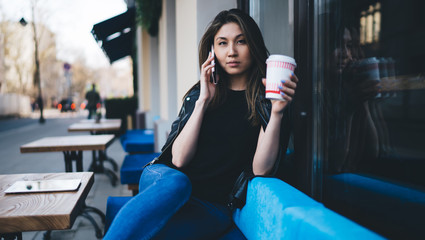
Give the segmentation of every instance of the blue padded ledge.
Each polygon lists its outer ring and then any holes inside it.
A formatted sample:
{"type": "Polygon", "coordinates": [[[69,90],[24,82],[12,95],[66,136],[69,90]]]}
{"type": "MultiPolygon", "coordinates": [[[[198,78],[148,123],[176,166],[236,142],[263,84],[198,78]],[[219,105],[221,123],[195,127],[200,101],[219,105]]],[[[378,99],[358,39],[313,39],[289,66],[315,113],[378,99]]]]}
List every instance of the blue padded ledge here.
{"type": "Polygon", "coordinates": [[[134,154],[125,156],[123,163],[120,170],[121,182],[123,184],[138,184],[139,182],[140,177],[143,170],[142,168],[148,163],[161,154],[159,153],[147,153],[145,154],[134,154]]]}
{"type": "Polygon", "coordinates": [[[154,132],[155,131],[151,130],[135,129],[137,130],[127,130],[125,134],[121,135],[120,140],[122,146],[125,152],[131,153],[144,152],[153,152],[154,150],[154,132]]]}
{"type": "Polygon", "coordinates": [[[326,208],[320,203],[314,200],[300,191],[280,180],[275,178],[266,178],[256,177],[249,183],[248,188],[246,205],[241,210],[237,209],[233,215],[236,224],[248,239],[383,239],[378,235],[342,216],[326,208]]]}
{"type": "Polygon", "coordinates": [[[290,207],[284,210],[284,217],[283,222],[289,223],[286,230],[281,238],[275,238],[278,239],[354,239],[369,239],[367,240],[376,239],[385,239],[378,235],[342,216],[322,206],[323,207],[290,207]]]}

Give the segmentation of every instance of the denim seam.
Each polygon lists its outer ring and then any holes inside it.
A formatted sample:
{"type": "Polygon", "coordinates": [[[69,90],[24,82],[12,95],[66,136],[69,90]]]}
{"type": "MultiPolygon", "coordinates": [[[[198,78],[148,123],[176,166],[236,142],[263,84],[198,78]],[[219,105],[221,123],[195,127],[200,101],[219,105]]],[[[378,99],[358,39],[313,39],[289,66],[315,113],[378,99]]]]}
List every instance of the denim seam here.
{"type": "Polygon", "coordinates": [[[145,169],[147,170],[151,172],[151,173],[155,173],[159,175],[159,177],[157,178],[155,178],[155,180],[153,184],[156,184],[157,180],[162,178],[162,174],[159,172],[152,169],[150,169],[154,166],[149,166],[145,169]]]}

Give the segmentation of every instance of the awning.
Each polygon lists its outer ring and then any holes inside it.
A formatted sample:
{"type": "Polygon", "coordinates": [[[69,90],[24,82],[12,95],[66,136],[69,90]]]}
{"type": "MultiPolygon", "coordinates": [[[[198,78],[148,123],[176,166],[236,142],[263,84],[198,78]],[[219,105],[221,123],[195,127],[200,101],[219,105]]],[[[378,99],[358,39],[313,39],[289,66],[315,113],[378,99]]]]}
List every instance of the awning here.
{"type": "Polygon", "coordinates": [[[108,57],[111,63],[126,56],[131,55],[134,43],[135,19],[135,8],[129,8],[126,12],[104,21],[96,24],[93,26],[92,33],[94,37],[101,47],[104,52],[108,57]]]}

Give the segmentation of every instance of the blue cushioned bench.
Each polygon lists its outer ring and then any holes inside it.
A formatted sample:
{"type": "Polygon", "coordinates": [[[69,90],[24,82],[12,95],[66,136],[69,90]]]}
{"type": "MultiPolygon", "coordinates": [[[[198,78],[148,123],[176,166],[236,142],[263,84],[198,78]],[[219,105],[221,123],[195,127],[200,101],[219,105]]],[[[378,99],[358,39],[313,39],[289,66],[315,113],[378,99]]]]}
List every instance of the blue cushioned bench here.
{"type": "Polygon", "coordinates": [[[153,152],[154,150],[154,132],[153,130],[141,129],[136,129],[134,130],[127,130],[125,134],[121,135],[120,140],[122,146],[125,152],[132,154],[137,153],[146,153],[153,152]]]}
{"type": "MultiPolygon", "coordinates": [[[[357,239],[383,239],[382,237],[344,217],[328,209],[318,202],[314,200],[298,190],[278,179],[274,178],[264,178],[258,177],[251,180],[248,186],[247,199],[246,205],[241,209],[234,211],[233,217],[236,224],[243,233],[247,239],[357,239]]],[[[106,216],[106,230],[117,212],[131,197],[108,197],[106,216]]],[[[223,239],[231,239],[227,234],[223,239]]]]}
{"type": "Polygon", "coordinates": [[[128,188],[133,191],[133,195],[137,193],[138,191],[139,180],[144,166],[155,158],[161,154],[159,153],[148,153],[144,154],[134,154],[126,155],[120,170],[121,184],[128,184],[128,188]]]}
{"type": "Polygon", "coordinates": [[[328,209],[321,204],[290,185],[276,178],[264,178],[256,177],[249,183],[248,188],[246,205],[241,210],[237,209],[233,215],[234,221],[248,239],[383,239],[382,237],[344,217],[328,209]]]}

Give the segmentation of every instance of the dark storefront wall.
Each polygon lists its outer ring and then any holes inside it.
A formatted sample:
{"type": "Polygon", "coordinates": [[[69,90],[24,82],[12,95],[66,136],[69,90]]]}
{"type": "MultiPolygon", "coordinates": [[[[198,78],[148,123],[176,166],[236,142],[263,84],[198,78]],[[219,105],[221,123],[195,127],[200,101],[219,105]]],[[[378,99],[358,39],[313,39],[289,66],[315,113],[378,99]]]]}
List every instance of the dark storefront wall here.
{"type": "Polygon", "coordinates": [[[383,1],[369,0],[356,1],[346,0],[337,1],[329,0],[314,1],[315,9],[311,15],[316,21],[313,55],[317,56],[310,71],[315,71],[312,86],[317,88],[319,92],[313,94],[313,99],[317,99],[313,107],[318,113],[313,120],[319,123],[316,127],[322,127],[314,141],[312,146],[321,146],[319,155],[321,169],[312,177],[323,181],[312,183],[321,189],[319,196],[327,206],[388,238],[417,238],[424,236],[425,212],[425,142],[423,138],[425,131],[425,27],[425,1],[403,0],[383,1]]]}
{"type": "MultiPolygon", "coordinates": [[[[393,239],[416,239],[425,236],[425,144],[423,138],[425,134],[425,28],[425,1],[413,0],[302,0],[293,2],[294,12],[293,53],[297,63],[296,73],[300,80],[292,114],[293,131],[291,153],[280,166],[278,177],[325,204],[329,208],[386,237],[393,239]]],[[[247,1],[240,3],[248,13],[250,4],[260,1],[247,1]]],[[[275,31],[284,31],[276,24],[275,31]]],[[[271,15],[266,13],[260,8],[260,14],[271,15]]]]}

